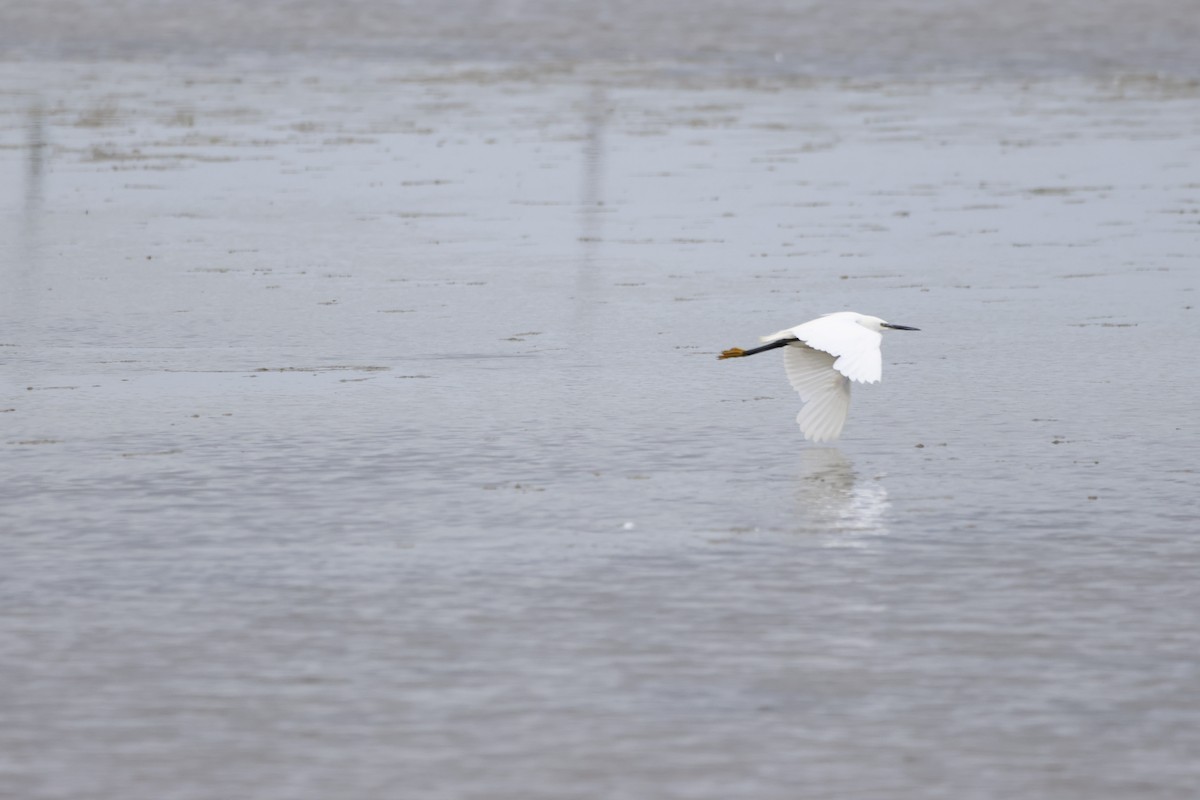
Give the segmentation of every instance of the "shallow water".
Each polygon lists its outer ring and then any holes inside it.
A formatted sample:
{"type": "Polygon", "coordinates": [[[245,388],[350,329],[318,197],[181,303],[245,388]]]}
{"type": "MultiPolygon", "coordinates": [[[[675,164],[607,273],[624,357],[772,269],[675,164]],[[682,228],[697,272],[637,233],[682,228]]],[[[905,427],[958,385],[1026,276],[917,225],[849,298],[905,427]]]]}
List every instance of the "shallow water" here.
{"type": "Polygon", "coordinates": [[[250,5],[232,0],[192,4],[154,0],[43,0],[0,5],[0,53],[23,57],[146,58],[179,57],[204,62],[245,54],[302,59],[344,57],[359,60],[450,62],[494,60],[525,65],[542,62],[662,62],[679,71],[732,71],[746,75],[895,76],[900,75],[1081,76],[1149,73],[1200,78],[1200,21],[1193,0],[1010,0],[1004,4],[978,0],[877,0],[780,2],[776,0],[607,0],[601,3],[578,0],[393,0],[345,0],[270,0],[250,5]]]}
{"type": "Polygon", "coordinates": [[[21,798],[616,797],[1187,798],[1200,780],[1198,674],[1195,306],[1200,92],[1180,79],[721,79],[632,65],[298,63],[271,61],[217,65],[50,61],[0,64],[0,206],[4,210],[0,515],[4,605],[0,634],[0,787],[21,798]],[[777,354],[719,364],[716,352],[821,313],[848,307],[923,329],[886,336],[884,383],[857,389],[844,438],[835,448],[803,443],[777,354]]]}

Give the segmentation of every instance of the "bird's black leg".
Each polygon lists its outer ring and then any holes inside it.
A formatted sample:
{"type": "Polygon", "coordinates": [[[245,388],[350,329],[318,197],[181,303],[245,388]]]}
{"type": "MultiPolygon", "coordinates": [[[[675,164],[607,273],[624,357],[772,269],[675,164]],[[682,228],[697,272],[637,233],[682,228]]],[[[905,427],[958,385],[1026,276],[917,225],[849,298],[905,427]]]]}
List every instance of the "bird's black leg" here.
{"type": "Polygon", "coordinates": [[[723,351],[718,357],[719,360],[723,359],[748,356],[785,346],[791,343],[799,341],[797,338],[786,338],[776,340],[756,348],[745,350],[738,348],[733,348],[723,351]]]}

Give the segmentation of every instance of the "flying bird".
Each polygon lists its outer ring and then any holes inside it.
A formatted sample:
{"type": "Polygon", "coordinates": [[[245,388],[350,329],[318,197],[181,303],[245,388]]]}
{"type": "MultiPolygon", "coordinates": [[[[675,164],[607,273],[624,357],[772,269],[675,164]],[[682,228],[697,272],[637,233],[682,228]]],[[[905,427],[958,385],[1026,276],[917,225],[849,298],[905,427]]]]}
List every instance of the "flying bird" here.
{"type": "Polygon", "coordinates": [[[919,328],[888,323],[877,317],[851,312],[835,312],[761,338],[762,346],[747,350],[733,348],[723,351],[718,359],[745,357],[776,348],[784,348],[784,366],[790,384],[799,393],[803,406],[796,419],[805,438],[814,442],[832,441],[840,436],[848,414],[851,382],[874,383],[881,381],[882,363],[880,347],[883,329],[915,331],[919,328]]]}

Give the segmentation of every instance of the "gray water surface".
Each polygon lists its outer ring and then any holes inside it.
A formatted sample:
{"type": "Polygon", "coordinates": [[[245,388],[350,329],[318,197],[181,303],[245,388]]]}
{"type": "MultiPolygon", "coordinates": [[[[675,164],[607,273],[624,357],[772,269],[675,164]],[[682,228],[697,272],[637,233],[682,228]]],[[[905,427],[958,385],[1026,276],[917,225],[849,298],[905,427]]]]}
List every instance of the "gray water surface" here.
{"type": "Polygon", "coordinates": [[[233,0],[209,0],[199,3],[165,0],[41,0],[0,5],[0,52],[23,57],[108,59],[180,57],[203,62],[244,54],[303,59],[339,57],[357,60],[500,61],[524,65],[548,61],[663,63],[675,70],[732,71],[742,74],[917,76],[970,74],[1054,76],[1160,74],[1200,78],[1200,18],[1194,0],[1009,0],[1001,4],[987,0],[641,0],[387,0],[271,0],[250,4],[233,0]]]}
{"type": "Polygon", "coordinates": [[[1196,313],[1200,91],[1167,76],[901,79],[709,76],[619,63],[236,61],[214,64],[55,60],[0,62],[0,447],[0,794],[16,798],[1193,798],[1200,783],[1200,669],[1196,313]],[[882,384],[857,388],[843,440],[829,448],[803,442],[778,354],[718,363],[715,353],[821,313],[853,308],[923,330],[886,336],[882,384]]]}

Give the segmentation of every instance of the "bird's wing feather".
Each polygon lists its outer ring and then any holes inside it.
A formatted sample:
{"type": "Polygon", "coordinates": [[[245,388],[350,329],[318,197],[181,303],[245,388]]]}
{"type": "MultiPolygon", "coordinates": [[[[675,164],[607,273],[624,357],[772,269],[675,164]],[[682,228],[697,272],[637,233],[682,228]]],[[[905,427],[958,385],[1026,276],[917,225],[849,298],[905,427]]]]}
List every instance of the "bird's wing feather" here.
{"type": "Polygon", "coordinates": [[[875,383],[881,379],[882,363],[880,347],[882,336],[879,332],[870,330],[851,320],[833,314],[805,323],[790,330],[790,334],[817,350],[823,351],[837,357],[831,366],[851,380],[867,383],[875,383]]]}
{"type": "Polygon", "coordinates": [[[793,333],[793,329],[789,328],[766,336],[760,336],[759,339],[762,343],[769,343],[780,339],[789,338],[795,338],[795,334],[793,333]]]}
{"type": "Polygon", "coordinates": [[[848,414],[850,399],[850,379],[834,369],[835,357],[828,353],[797,343],[783,348],[786,373],[790,383],[799,394],[804,405],[796,419],[806,439],[816,442],[831,441],[840,435],[848,414]]]}

